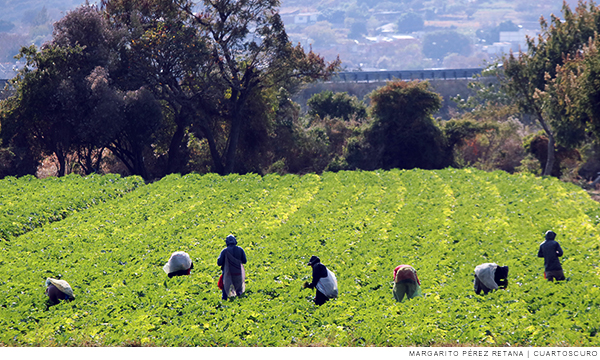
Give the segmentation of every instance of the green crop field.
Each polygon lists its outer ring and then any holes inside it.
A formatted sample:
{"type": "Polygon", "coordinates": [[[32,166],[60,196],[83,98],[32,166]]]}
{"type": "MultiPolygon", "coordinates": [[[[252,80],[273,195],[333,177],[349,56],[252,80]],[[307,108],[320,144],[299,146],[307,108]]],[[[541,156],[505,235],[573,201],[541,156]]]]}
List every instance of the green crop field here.
{"type": "Polygon", "coordinates": [[[62,188],[46,193],[47,181],[27,178],[25,191],[8,190],[11,179],[0,180],[0,222],[6,234],[0,243],[0,344],[11,346],[147,345],[152,346],[453,346],[600,346],[598,331],[600,315],[600,205],[579,188],[554,179],[494,172],[449,169],[437,171],[338,172],[304,176],[172,175],[146,186],[139,178],[98,177],[80,178],[77,192],[62,188]],[[221,270],[215,263],[227,234],[234,233],[248,256],[246,296],[222,302],[217,282],[221,270]],[[311,279],[311,268],[305,265],[310,255],[315,255],[338,276],[339,297],[318,308],[312,301],[314,290],[301,289],[303,282],[311,279]],[[537,257],[538,247],[547,229],[554,229],[565,254],[561,259],[568,281],[551,284],[543,279],[543,259],[537,257]],[[510,266],[508,289],[478,297],[473,291],[473,269],[486,261],[510,266]],[[392,295],[392,271],[398,264],[411,264],[418,272],[424,296],[397,304],[392,295]],[[76,300],[48,308],[44,293],[46,277],[66,279],[74,289],[76,300]],[[172,251],[187,251],[195,262],[191,275],[169,279],[162,269],[172,251]],[[57,193],[65,195],[59,204],[51,202],[57,193]],[[43,214],[64,214],[50,222],[43,214]],[[35,226],[23,225],[23,215],[35,226]],[[13,206],[21,217],[9,213],[13,206]]]}

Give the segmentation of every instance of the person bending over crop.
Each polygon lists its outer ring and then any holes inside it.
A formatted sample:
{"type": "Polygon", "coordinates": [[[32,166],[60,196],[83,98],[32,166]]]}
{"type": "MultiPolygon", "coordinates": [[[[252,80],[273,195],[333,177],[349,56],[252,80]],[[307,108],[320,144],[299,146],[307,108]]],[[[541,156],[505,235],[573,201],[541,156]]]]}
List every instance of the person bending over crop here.
{"type": "Polygon", "coordinates": [[[312,274],[313,278],[312,283],[305,282],[302,287],[311,289],[316,288],[316,292],[314,300],[315,304],[319,306],[328,301],[329,299],[337,297],[338,293],[337,280],[334,274],[324,265],[320,263],[320,259],[316,256],[312,256],[307,264],[313,268],[312,274]]]}
{"type": "Polygon", "coordinates": [[[558,281],[565,280],[565,278],[562,267],[558,258],[563,255],[563,250],[557,241],[555,241],[556,235],[551,229],[545,233],[545,241],[540,244],[538,253],[538,257],[544,257],[544,266],[545,270],[544,275],[548,281],[552,281],[555,279],[558,281]]]}
{"type": "Polygon", "coordinates": [[[167,274],[169,278],[176,276],[190,275],[191,271],[193,268],[193,263],[189,255],[185,252],[181,251],[173,252],[167,263],[163,267],[163,269],[167,274]]]}
{"type": "Polygon", "coordinates": [[[499,288],[506,289],[508,284],[507,275],[508,277],[508,266],[499,266],[495,263],[485,263],[477,266],[476,265],[474,277],[474,290],[478,295],[482,292],[486,294],[493,290],[497,290],[499,288]]]}
{"type": "Polygon", "coordinates": [[[62,300],[66,301],[70,301],[75,299],[73,291],[70,285],[64,280],[59,280],[51,278],[47,278],[46,283],[45,281],[46,287],[45,293],[49,298],[50,306],[56,305],[62,300]]]}
{"type": "Polygon", "coordinates": [[[223,283],[222,294],[222,299],[226,300],[230,297],[241,296],[245,290],[245,272],[243,264],[247,263],[246,255],[243,249],[237,245],[237,239],[231,234],[226,237],[226,247],[221,252],[217,261],[217,265],[222,267],[222,279],[223,283]]]}
{"type": "Polygon", "coordinates": [[[398,302],[402,302],[405,295],[407,299],[411,299],[418,296],[421,296],[420,281],[417,276],[417,272],[412,266],[408,265],[399,265],[394,269],[393,274],[394,283],[393,292],[394,297],[398,302]]]}

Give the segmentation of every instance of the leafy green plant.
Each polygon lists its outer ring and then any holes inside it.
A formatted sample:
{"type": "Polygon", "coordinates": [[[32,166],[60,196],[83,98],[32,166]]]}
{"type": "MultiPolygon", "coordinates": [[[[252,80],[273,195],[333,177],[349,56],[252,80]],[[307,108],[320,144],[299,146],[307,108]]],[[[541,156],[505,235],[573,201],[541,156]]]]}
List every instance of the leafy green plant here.
{"type": "Polygon", "coordinates": [[[19,346],[74,346],[88,343],[112,347],[131,344],[162,346],[385,346],[453,344],[500,346],[558,345],[599,346],[597,332],[600,307],[598,262],[600,206],[579,188],[553,179],[468,169],[435,171],[409,170],[328,173],[302,176],[256,175],[172,175],[22,235],[0,247],[0,343],[19,346]],[[216,285],[220,272],[216,260],[228,233],[234,233],[248,256],[246,295],[224,302],[216,285]],[[318,308],[312,301],[314,293],[301,289],[312,273],[306,264],[310,255],[318,255],[338,279],[339,297],[318,308]],[[565,252],[562,261],[568,281],[551,284],[543,279],[543,260],[535,257],[545,230],[553,228],[565,252]],[[473,291],[473,268],[484,261],[510,266],[508,289],[477,297],[473,291]],[[414,266],[422,283],[423,297],[397,304],[392,295],[392,269],[403,262],[414,266]],[[47,276],[68,280],[75,292],[76,300],[46,308],[43,282],[47,276]],[[162,270],[172,251],[186,250],[195,262],[191,275],[169,279],[162,270]]]}
{"type": "Polygon", "coordinates": [[[33,229],[55,221],[61,220],[74,213],[122,195],[144,184],[143,180],[138,177],[122,178],[118,175],[108,175],[104,176],[92,175],[85,177],[72,174],[67,176],[58,178],[52,177],[40,180],[32,176],[25,176],[20,178],[8,177],[0,180],[0,240],[10,240],[33,229]]]}

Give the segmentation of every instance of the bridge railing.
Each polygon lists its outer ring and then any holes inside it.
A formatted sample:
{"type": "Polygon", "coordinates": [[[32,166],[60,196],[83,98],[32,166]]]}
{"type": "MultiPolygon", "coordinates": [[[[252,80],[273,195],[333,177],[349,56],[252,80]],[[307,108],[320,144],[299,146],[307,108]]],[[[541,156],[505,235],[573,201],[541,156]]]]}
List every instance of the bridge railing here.
{"type": "Polygon", "coordinates": [[[395,80],[430,80],[439,79],[443,80],[456,79],[467,79],[481,73],[484,68],[466,68],[464,69],[445,69],[423,70],[409,70],[387,71],[367,71],[341,72],[337,73],[331,80],[333,82],[377,82],[395,80]]]}
{"type": "MultiPolygon", "coordinates": [[[[465,68],[463,69],[444,69],[422,70],[370,71],[363,71],[341,72],[332,77],[331,82],[377,82],[388,81],[396,79],[401,80],[429,80],[440,79],[444,80],[453,79],[467,79],[481,73],[484,68],[465,68]]],[[[7,81],[6,79],[0,79],[0,88],[3,88],[7,81]]]]}

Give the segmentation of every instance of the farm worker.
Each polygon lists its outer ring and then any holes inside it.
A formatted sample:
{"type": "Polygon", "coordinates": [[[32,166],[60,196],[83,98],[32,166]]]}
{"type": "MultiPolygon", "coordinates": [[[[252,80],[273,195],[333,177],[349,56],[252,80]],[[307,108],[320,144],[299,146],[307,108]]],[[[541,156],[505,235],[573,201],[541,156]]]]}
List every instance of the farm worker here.
{"type": "Polygon", "coordinates": [[[482,291],[486,294],[491,291],[500,288],[506,289],[508,282],[507,278],[508,274],[508,266],[500,266],[495,263],[484,263],[475,267],[474,282],[474,291],[479,295],[482,291]]]}
{"type": "Polygon", "coordinates": [[[545,241],[540,244],[538,253],[538,257],[544,257],[544,266],[545,270],[544,275],[548,281],[559,280],[565,280],[565,278],[562,267],[558,258],[563,255],[563,250],[557,241],[555,241],[556,235],[551,229],[545,233],[545,241]]]}
{"type": "Polygon", "coordinates": [[[338,296],[338,291],[337,280],[333,272],[330,271],[326,266],[322,264],[317,256],[312,256],[307,264],[311,266],[313,270],[312,273],[313,279],[311,283],[306,282],[303,284],[303,288],[316,288],[316,292],[314,300],[316,305],[320,306],[330,299],[338,296]]]}
{"type": "Polygon", "coordinates": [[[45,283],[46,287],[45,293],[49,298],[50,306],[58,304],[62,300],[69,301],[75,299],[71,286],[64,280],[59,280],[51,278],[47,278],[45,283]]]}
{"type": "Polygon", "coordinates": [[[172,253],[167,263],[163,267],[163,269],[170,279],[175,276],[189,275],[191,273],[191,269],[193,269],[193,263],[189,255],[185,252],[181,251],[176,252],[172,253]]]}
{"type": "Polygon", "coordinates": [[[393,274],[394,283],[393,292],[395,299],[399,302],[403,301],[404,295],[408,299],[415,298],[413,297],[421,296],[420,281],[417,276],[417,272],[412,266],[408,265],[399,265],[394,269],[393,274]]]}
{"type": "Polygon", "coordinates": [[[243,294],[245,290],[245,272],[243,264],[247,263],[246,255],[243,249],[237,245],[237,240],[234,235],[229,235],[227,236],[225,241],[227,246],[221,252],[217,261],[217,265],[222,267],[222,280],[223,284],[222,293],[222,299],[225,300],[229,297],[239,296],[243,294]]]}

